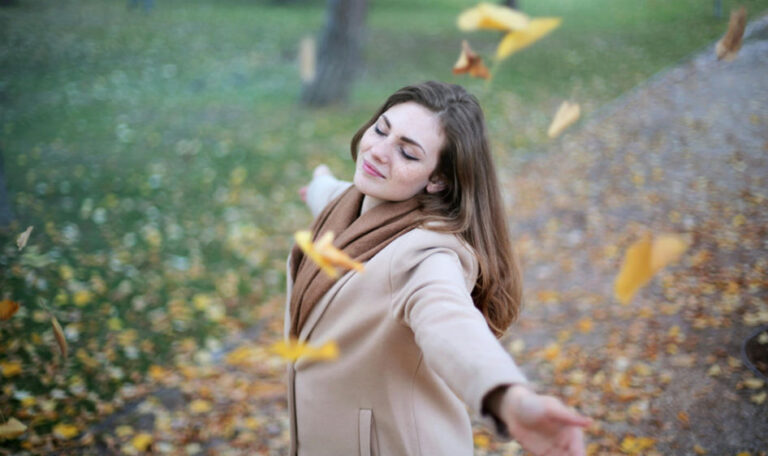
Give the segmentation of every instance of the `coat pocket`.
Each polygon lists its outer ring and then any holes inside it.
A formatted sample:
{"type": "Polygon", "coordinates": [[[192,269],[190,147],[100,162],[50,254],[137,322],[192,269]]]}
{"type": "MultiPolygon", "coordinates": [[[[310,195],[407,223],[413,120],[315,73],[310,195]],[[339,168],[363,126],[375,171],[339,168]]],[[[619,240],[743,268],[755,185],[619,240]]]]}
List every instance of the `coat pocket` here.
{"type": "Polygon", "coordinates": [[[358,419],[359,456],[375,456],[379,455],[378,446],[378,442],[375,430],[375,425],[373,413],[372,409],[360,409],[358,419]]]}

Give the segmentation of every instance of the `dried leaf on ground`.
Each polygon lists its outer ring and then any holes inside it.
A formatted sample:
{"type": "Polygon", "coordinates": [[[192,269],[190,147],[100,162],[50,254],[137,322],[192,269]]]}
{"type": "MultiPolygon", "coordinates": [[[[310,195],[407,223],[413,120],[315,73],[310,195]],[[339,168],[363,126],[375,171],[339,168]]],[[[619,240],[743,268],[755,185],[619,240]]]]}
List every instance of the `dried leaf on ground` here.
{"type": "Polygon", "coordinates": [[[60,439],[68,440],[76,436],[80,433],[80,429],[76,425],[64,423],[60,423],[53,427],[53,435],[60,439]]]}
{"type": "Polygon", "coordinates": [[[18,311],[19,307],[19,303],[15,301],[9,299],[5,299],[0,302],[0,320],[8,320],[18,311]]]}
{"type": "Polygon", "coordinates": [[[146,433],[138,433],[131,441],[131,443],[134,448],[139,451],[146,451],[153,441],[153,435],[146,433]]]}
{"type": "Polygon", "coordinates": [[[27,426],[22,423],[15,418],[10,418],[7,422],[0,425],[0,441],[5,440],[11,439],[15,439],[26,431],[27,426]]]}
{"type": "Polygon", "coordinates": [[[33,229],[33,226],[29,226],[25,231],[18,236],[17,241],[17,245],[19,250],[22,250],[26,245],[33,229]]]}

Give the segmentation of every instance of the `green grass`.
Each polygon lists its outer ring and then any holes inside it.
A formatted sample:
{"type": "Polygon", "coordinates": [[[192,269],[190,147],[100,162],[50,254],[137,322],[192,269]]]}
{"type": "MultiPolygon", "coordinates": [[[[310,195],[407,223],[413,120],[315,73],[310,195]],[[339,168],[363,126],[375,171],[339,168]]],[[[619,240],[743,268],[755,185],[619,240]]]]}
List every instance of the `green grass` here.
{"type": "MultiPolygon", "coordinates": [[[[325,2],[158,0],[150,15],[127,10],[124,2],[19,0],[19,6],[0,10],[0,144],[18,223],[0,239],[0,284],[3,296],[20,302],[23,310],[0,324],[0,363],[21,362],[22,373],[2,380],[0,411],[5,416],[43,416],[34,426],[44,429],[57,421],[80,421],[124,384],[142,381],[148,366],[189,362],[189,345],[210,350],[226,334],[255,323],[254,309],[283,292],[284,264],[292,233],[311,221],[296,193],[317,163],[326,162],[343,177],[352,171],[347,144],[355,130],[391,92],[404,85],[432,78],[462,84],[481,98],[497,157],[501,158],[541,145],[551,114],[564,97],[582,102],[585,114],[722,35],[728,19],[713,18],[711,1],[548,0],[522,2],[524,10],[533,16],[563,16],[563,25],[550,36],[501,64],[492,85],[449,73],[465,37],[486,58],[493,54],[500,34],[491,32],[461,33],[455,26],[456,14],[473,3],[459,0],[371,2],[369,13],[365,73],[352,89],[349,104],[311,110],[298,106],[300,82],[295,62],[299,40],[308,33],[318,33],[325,20],[325,2]],[[68,332],[71,354],[67,368],[53,371],[53,336],[44,307],[51,309],[68,332]],[[38,404],[22,405],[23,391],[43,400],[59,390],[55,414],[44,415],[38,404]],[[14,245],[15,234],[30,224],[36,226],[27,249],[18,254],[14,245]],[[78,292],[88,291],[90,298],[74,302],[78,292]]],[[[751,15],[768,8],[768,0],[743,1],[751,15]]],[[[723,1],[726,12],[736,3],[723,1]]]]}

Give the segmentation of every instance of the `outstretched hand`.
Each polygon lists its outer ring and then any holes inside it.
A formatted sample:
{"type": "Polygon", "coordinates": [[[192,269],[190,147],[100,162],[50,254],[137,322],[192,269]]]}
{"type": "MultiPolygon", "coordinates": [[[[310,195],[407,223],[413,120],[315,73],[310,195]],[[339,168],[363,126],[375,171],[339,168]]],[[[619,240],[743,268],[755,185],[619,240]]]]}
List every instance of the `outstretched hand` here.
{"type": "MultiPolygon", "coordinates": [[[[316,167],[313,172],[313,178],[322,175],[333,175],[327,165],[321,164],[316,167]]],[[[298,192],[302,200],[302,201],[306,202],[306,196],[308,185],[306,185],[299,188],[298,192]]]]}
{"type": "Polygon", "coordinates": [[[585,456],[585,451],[583,437],[583,428],[590,425],[592,420],[579,414],[565,406],[560,400],[552,396],[540,395],[521,385],[515,385],[506,389],[501,401],[499,413],[506,424],[510,433],[524,449],[538,456],[585,456]]]}

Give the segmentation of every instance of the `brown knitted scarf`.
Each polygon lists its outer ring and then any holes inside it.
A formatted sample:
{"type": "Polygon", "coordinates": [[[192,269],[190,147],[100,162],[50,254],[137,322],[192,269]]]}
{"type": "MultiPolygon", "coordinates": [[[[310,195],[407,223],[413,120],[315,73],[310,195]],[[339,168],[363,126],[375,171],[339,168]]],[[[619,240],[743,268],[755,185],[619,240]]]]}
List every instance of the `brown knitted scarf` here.
{"type": "MultiPolygon", "coordinates": [[[[415,197],[401,202],[387,202],[379,204],[360,215],[364,194],[352,185],[339,196],[328,204],[310,226],[314,242],[327,231],[331,231],[335,234],[333,245],[342,250],[355,260],[361,262],[367,261],[397,237],[418,226],[422,213],[415,197]]],[[[321,272],[318,266],[307,258],[298,246],[294,245],[291,252],[290,267],[294,282],[290,300],[291,322],[290,335],[294,337],[298,336],[313,307],[333,285],[336,280],[321,272]]]]}

